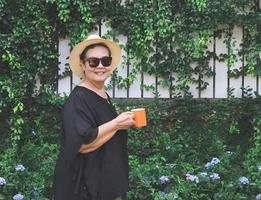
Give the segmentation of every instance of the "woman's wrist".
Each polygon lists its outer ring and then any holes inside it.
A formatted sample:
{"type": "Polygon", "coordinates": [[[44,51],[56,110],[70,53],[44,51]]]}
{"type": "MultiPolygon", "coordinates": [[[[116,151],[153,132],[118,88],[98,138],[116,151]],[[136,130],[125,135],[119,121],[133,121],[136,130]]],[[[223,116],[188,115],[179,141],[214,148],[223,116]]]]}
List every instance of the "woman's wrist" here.
{"type": "Polygon", "coordinates": [[[114,118],[114,119],[109,122],[111,122],[112,130],[116,132],[117,131],[120,129],[119,125],[116,118],[114,118]]]}

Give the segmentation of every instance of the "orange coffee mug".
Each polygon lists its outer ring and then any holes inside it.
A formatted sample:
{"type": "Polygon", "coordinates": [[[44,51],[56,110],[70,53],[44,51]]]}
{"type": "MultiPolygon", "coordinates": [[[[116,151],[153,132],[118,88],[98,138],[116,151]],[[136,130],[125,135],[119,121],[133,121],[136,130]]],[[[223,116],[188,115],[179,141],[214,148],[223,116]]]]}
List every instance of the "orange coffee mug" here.
{"type": "Polygon", "coordinates": [[[131,110],[134,114],[134,126],[137,127],[143,127],[147,125],[146,112],[144,108],[139,108],[131,110]]]}

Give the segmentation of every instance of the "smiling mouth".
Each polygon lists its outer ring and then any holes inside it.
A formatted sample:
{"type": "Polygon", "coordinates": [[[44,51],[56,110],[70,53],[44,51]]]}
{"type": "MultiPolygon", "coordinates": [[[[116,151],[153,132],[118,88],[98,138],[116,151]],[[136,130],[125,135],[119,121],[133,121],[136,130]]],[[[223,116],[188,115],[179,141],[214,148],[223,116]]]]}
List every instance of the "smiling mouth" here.
{"type": "Polygon", "coordinates": [[[105,74],[105,72],[95,72],[95,74],[100,76],[101,75],[105,74]]]}

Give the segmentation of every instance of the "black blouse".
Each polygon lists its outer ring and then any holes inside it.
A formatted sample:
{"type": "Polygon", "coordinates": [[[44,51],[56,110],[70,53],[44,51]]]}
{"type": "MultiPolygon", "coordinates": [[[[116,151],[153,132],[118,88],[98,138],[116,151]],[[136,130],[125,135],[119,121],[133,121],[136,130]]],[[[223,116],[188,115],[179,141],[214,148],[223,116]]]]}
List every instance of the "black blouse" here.
{"type": "Polygon", "coordinates": [[[111,200],[127,192],[128,188],[128,166],[127,143],[127,131],[123,130],[117,131],[113,137],[98,149],[90,153],[82,154],[78,152],[80,148],[81,144],[87,144],[92,142],[97,136],[99,126],[113,119],[117,116],[116,110],[111,103],[108,95],[108,100],[103,98],[94,92],[84,87],[76,86],[70,95],[63,108],[63,115],[61,139],[61,151],[58,158],[55,171],[54,188],[54,200],[111,200]]]}

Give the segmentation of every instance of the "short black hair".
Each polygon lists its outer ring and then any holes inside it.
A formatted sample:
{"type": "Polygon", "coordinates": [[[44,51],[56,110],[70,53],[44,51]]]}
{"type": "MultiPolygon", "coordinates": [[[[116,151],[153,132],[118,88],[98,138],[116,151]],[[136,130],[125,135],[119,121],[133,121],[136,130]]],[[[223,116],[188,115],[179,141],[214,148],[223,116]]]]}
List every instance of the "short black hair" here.
{"type": "Polygon", "coordinates": [[[84,61],[86,54],[89,49],[92,49],[98,46],[100,46],[105,47],[108,51],[110,57],[111,55],[111,51],[109,47],[103,43],[95,43],[97,44],[93,44],[86,47],[80,55],[80,60],[84,61]]]}

